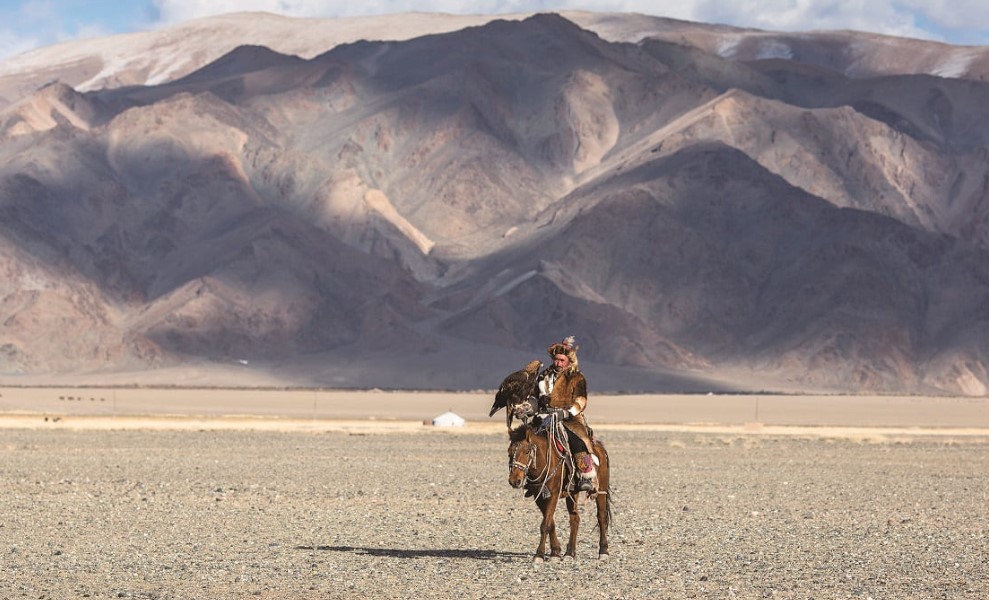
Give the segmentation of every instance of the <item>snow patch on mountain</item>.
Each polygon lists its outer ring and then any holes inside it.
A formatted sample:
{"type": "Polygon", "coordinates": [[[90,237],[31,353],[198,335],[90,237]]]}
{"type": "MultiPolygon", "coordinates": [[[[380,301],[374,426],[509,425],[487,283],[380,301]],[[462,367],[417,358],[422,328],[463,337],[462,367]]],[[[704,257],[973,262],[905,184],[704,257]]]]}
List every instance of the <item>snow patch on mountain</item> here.
{"type": "Polygon", "coordinates": [[[946,58],[932,69],[931,75],[949,78],[958,78],[966,75],[973,61],[984,54],[984,48],[967,48],[963,49],[957,49],[949,53],[946,58]]]}
{"type": "Polygon", "coordinates": [[[382,190],[370,189],[364,196],[366,204],[393,225],[404,235],[415,244],[422,254],[427,255],[436,244],[399,213],[382,190]]]}

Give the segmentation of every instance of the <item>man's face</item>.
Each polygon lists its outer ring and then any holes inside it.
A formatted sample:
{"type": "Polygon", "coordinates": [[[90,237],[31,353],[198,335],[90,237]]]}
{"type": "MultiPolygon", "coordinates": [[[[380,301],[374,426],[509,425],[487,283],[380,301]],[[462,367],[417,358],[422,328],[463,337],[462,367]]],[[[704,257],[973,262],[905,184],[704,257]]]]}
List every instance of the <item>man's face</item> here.
{"type": "Polygon", "coordinates": [[[566,354],[555,354],[554,357],[554,366],[556,371],[561,371],[569,367],[570,361],[566,354]]]}

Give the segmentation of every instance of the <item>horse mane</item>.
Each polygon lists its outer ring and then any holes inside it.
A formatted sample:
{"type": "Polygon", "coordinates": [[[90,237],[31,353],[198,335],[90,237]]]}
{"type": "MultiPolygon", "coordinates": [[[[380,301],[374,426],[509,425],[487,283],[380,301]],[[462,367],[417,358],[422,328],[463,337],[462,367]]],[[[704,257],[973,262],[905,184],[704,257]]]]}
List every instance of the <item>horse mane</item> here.
{"type": "Polygon", "coordinates": [[[523,426],[509,431],[509,437],[511,442],[519,442],[523,441],[527,438],[528,432],[532,429],[528,424],[523,426]]]}

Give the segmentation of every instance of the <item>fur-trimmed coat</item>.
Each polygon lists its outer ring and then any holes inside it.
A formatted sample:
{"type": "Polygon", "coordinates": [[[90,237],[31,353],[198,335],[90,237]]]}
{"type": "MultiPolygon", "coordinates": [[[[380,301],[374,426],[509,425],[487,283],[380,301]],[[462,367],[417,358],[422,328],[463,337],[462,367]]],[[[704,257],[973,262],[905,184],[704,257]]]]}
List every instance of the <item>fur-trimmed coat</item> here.
{"type": "MultiPolygon", "coordinates": [[[[586,381],[582,373],[575,369],[567,369],[555,377],[549,396],[547,406],[552,408],[569,410],[573,416],[583,421],[583,413],[587,403],[587,394],[586,381]]],[[[550,378],[556,372],[550,367],[541,372],[537,380],[537,388],[541,395],[545,393],[550,378]]]]}
{"type": "Polygon", "coordinates": [[[571,416],[563,420],[563,425],[578,436],[588,450],[592,448],[591,434],[584,415],[584,410],[587,404],[587,394],[586,381],[582,373],[576,368],[567,369],[557,375],[552,385],[547,401],[543,395],[548,387],[549,379],[555,372],[552,366],[541,372],[537,380],[537,389],[541,395],[540,402],[540,409],[552,408],[568,410],[571,416]]]}

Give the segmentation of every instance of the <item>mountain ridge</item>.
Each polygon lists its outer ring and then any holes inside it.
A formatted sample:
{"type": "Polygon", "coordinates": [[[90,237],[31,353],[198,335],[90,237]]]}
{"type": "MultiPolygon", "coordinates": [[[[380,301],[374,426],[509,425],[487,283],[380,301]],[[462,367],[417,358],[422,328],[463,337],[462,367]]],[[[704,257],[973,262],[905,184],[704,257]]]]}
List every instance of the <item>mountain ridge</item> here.
{"type": "MultiPolygon", "coordinates": [[[[909,73],[909,65],[893,65],[878,78],[821,63],[834,44],[884,41],[864,34],[815,33],[760,59],[757,45],[793,36],[623,15],[578,14],[612,36],[648,31],[641,39],[615,41],[562,15],[542,14],[512,19],[451,20],[446,30],[389,41],[352,41],[299,57],[247,39],[210,61],[152,85],[129,83],[79,91],[64,83],[51,84],[0,109],[0,270],[9,276],[0,289],[0,379],[7,381],[157,381],[183,367],[245,382],[280,380],[289,385],[445,389],[491,388],[556,338],[575,333],[582,344],[582,363],[604,389],[627,391],[813,391],[984,394],[989,383],[989,319],[986,132],[982,128],[986,83],[909,73]],[[732,53],[714,43],[726,36],[737,43],[732,53]]],[[[24,83],[15,63],[0,69],[0,91],[24,83]]],[[[175,30],[223,27],[221,18],[175,30]]],[[[239,15],[229,22],[232,32],[246,23],[239,15]]],[[[897,49],[910,40],[885,40],[897,49]]]]}

